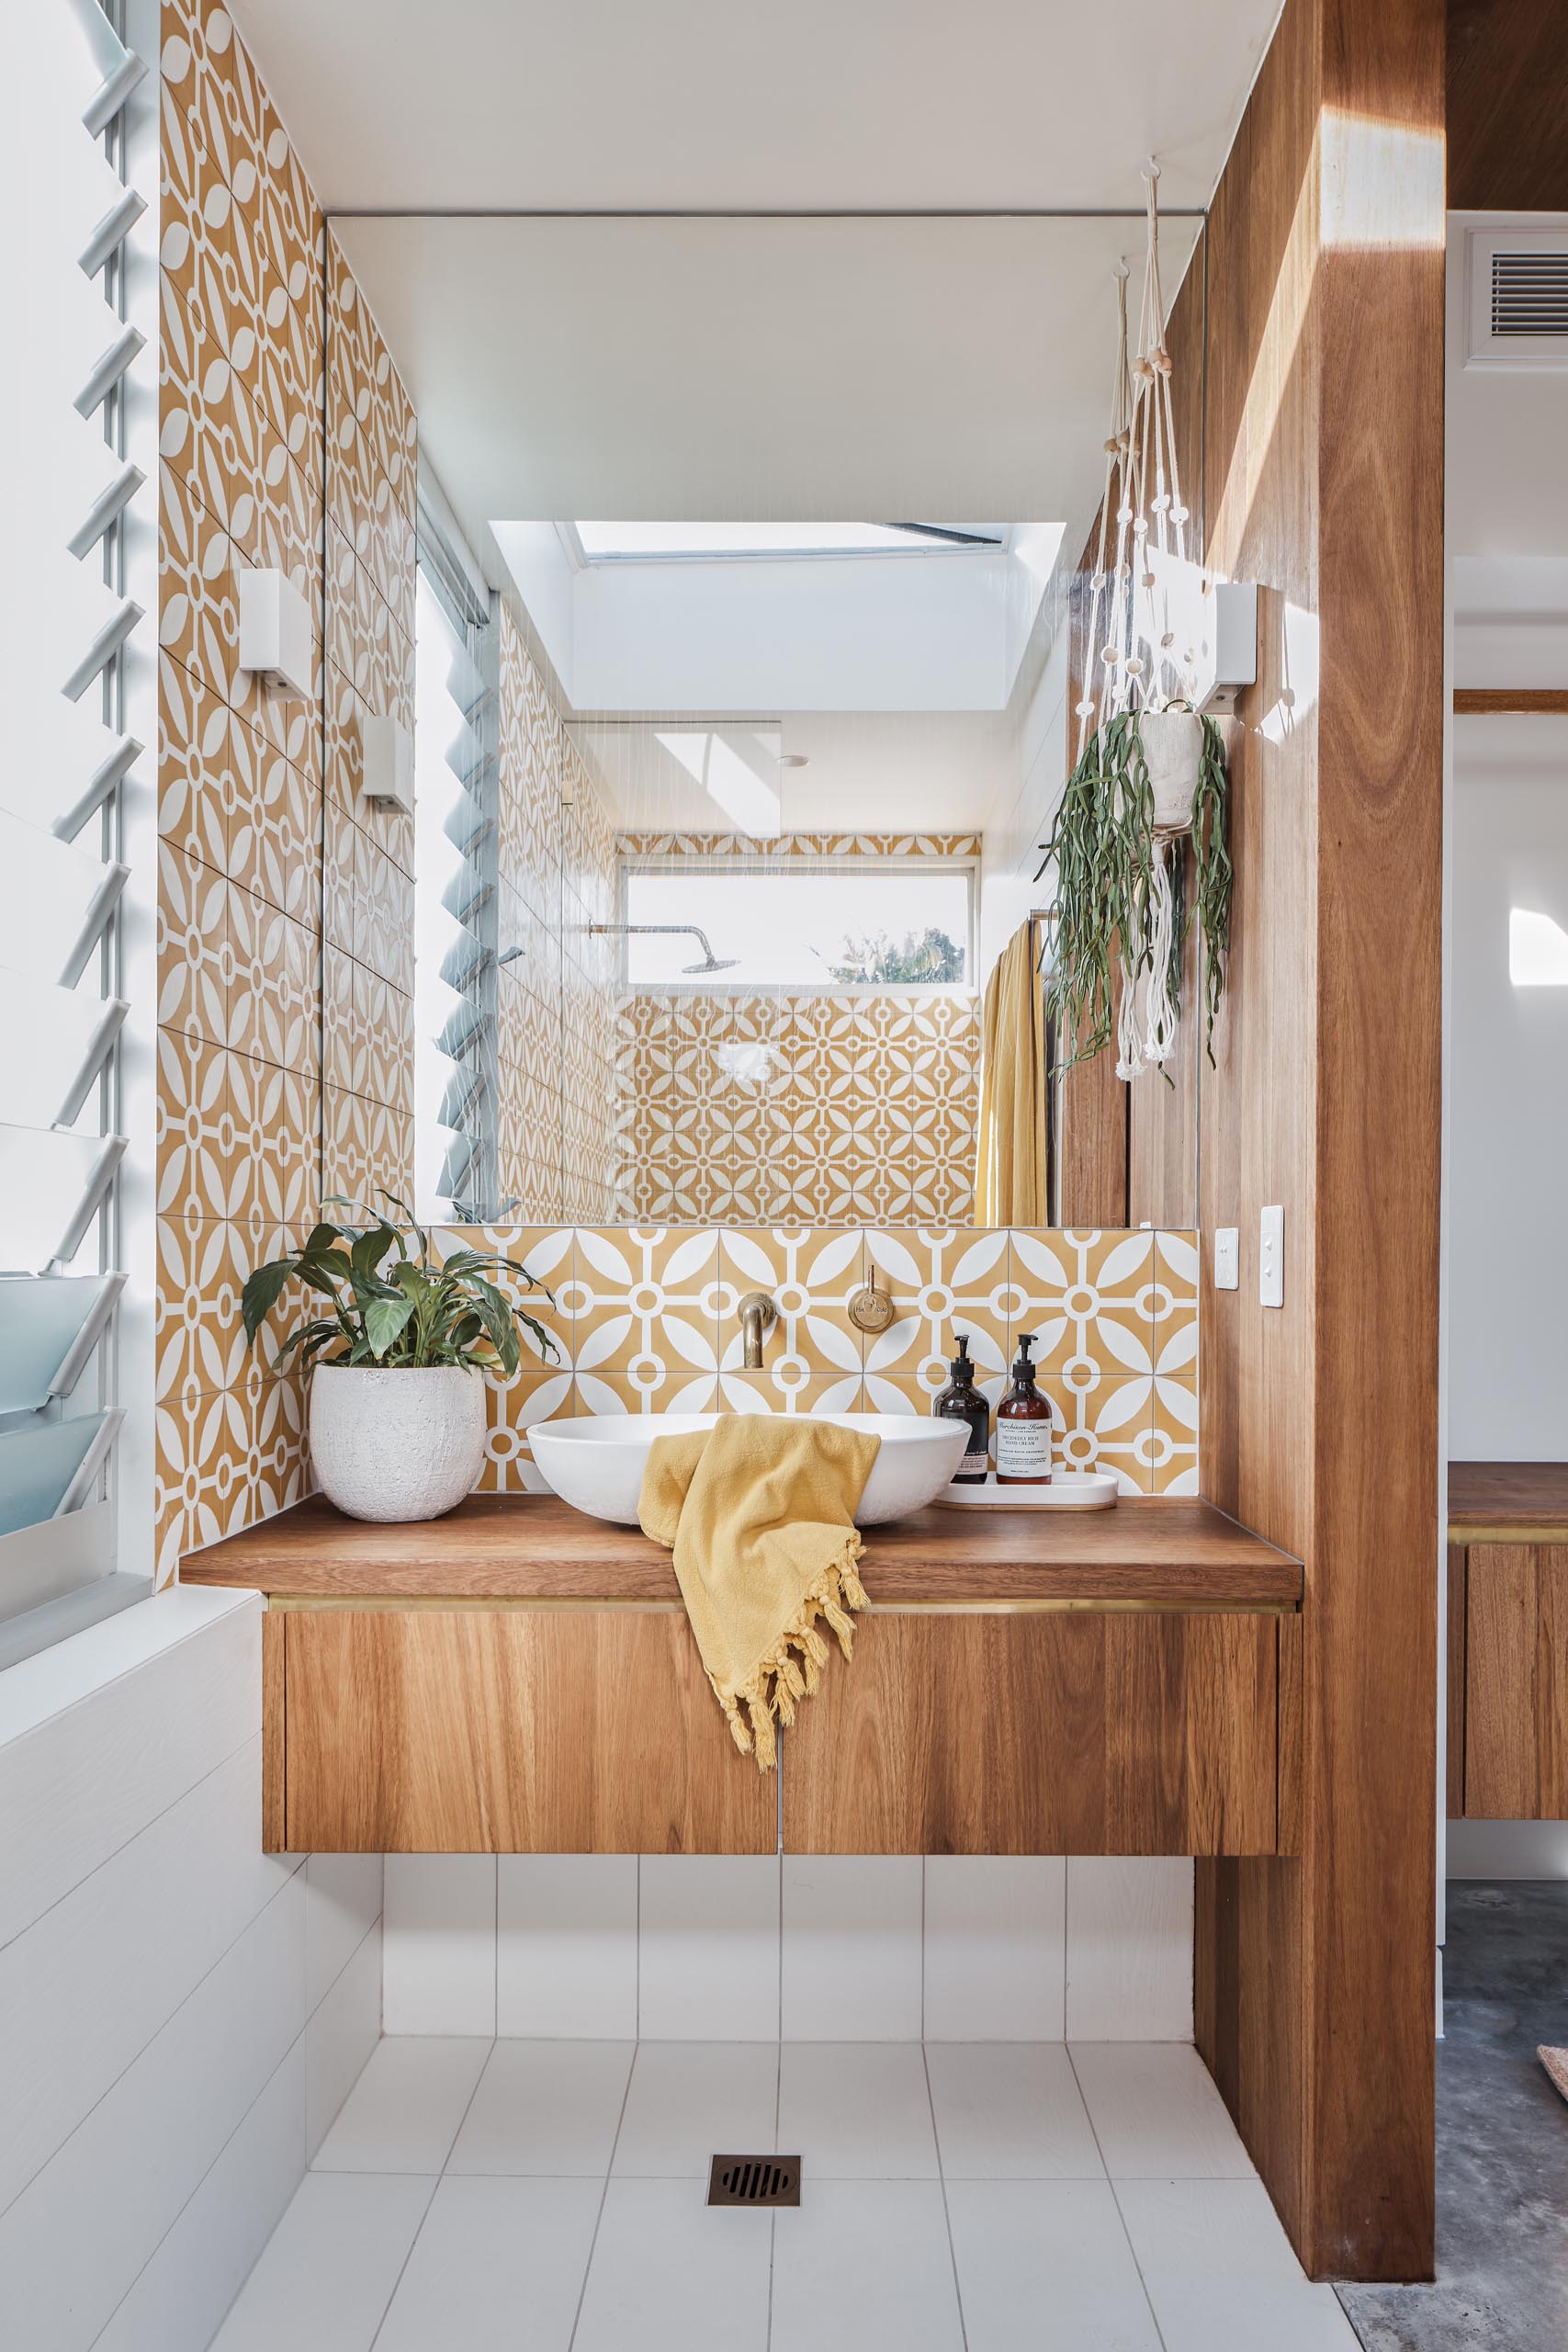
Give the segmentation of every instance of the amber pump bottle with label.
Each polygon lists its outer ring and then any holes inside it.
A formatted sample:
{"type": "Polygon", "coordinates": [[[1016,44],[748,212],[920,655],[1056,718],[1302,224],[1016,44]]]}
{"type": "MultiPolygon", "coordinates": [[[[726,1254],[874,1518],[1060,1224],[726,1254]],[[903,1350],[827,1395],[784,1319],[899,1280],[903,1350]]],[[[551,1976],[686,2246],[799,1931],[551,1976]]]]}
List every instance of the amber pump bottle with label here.
{"type": "Polygon", "coordinates": [[[1031,1335],[1021,1335],[1010,1386],[997,1408],[996,1432],[997,1484],[1050,1484],[1052,1454],[1052,1415],[1049,1401],[1038,1391],[1031,1353],[1035,1341],[1031,1335]]]}
{"type": "Polygon", "coordinates": [[[956,1333],[958,1352],[951,1363],[951,1379],[933,1400],[932,1416],[966,1421],[969,1431],[967,1447],[951,1483],[957,1485],[983,1485],[987,1478],[990,1413],[986,1396],[975,1386],[974,1367],[968,1353],[967,1334],[956,1333]]]}

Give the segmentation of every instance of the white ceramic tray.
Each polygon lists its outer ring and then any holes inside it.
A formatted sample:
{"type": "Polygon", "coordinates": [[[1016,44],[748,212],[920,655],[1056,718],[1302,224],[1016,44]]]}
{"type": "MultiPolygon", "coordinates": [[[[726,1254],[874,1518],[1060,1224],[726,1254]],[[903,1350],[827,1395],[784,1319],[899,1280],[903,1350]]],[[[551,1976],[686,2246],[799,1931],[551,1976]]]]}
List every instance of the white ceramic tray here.
{"type": "Polygon", "coordinates": [[[1048,1486],[998,1485],[993,1472],[983,1486],[951,1486],[935,1498],[937,1507],[968,1510],[999,1509],[1021,1510],[1093,1510],[1111,1508],[1117,1501],[1118,1485],[1114,1474],[1055,1470],[1048,1486]]]}

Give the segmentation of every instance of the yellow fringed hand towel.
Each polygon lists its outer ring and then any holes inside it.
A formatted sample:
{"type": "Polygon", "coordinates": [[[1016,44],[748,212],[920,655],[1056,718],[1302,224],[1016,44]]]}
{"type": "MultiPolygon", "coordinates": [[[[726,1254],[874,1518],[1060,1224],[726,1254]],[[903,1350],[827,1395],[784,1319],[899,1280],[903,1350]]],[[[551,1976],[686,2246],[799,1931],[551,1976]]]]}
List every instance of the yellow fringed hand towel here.
{"type": "Polygon", "coordinates": [[[849,1658],[853,1640],[850,1611],[866,1606],[857,1570],[863,1544],[852,1520],[881,1443],[876,1436],[801,1418],[737,1414],[723,1417],[712,1430],[655,1440],[646,1466],[640,1499],[640,1523],[649,1538],[670,1550],[702,1660],[738,1745],[765,1770],[776,1761],[774,1719],[791,1724],[796,1700],[814,1690],[829,1652],[815,1620],[823,1616],[849,1658]]]}

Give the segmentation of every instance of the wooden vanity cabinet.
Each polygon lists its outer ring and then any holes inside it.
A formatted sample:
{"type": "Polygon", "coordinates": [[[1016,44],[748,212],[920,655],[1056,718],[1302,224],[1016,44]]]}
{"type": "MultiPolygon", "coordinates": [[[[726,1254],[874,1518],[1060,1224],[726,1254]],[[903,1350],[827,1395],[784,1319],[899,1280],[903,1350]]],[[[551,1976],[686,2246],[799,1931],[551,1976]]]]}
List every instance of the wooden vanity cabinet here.
{"type": "Polygon", "coordinates": [[[1451,1819],[1568,1819],[1568,1464],[1450,1464],[1448,1584],[1448,1813],[1451,1819]]]}
{"type": "Polygon", "coordinates": [[[875,1615],[859,1626],[852,1671],[834,1679],[829,1703],[805,1706],[786,1740],[784,1781],[784,1849],[798,1853],[1244,1855],[1294,1850],[1293,1740],[1299,1729],[1299,1616],[1294,1613],[1073,1611],[1034,1613],[875,1615]]]}
{"type": "Polygon", "coordinates": [[[282,1843],[291,1851],[773,1854],[776,1845],[776,1784],[739,1754],[703,1672],[682,1615],[670,1609],[457,1609],[269,1610],[283,1635],[282,1843]]]}
{"type": "Polygon", "coordinates": [[[1137,1503],[1049,1527],[1021,1510],[957,1526],[940,1510],[878,1532],[862,1567],[872,1606],[858,1622],[852,1664],[835,1656],[782,1744],[782,1773],[763,1775],[736,1747],[700,1665],[669,1557],[634,1531],[584,1520],[550,1498],[475,1497],[442,1522],[390,1530],[343,1521],[316,1499],[191,1557],[182,1571],[192,1581],[254,1586],[267,1597],[263,1645],[265,1840],[270,1849],[317,1851],[761,1854],[796,1853],[1245,1855],[1297,1851],[1302,1567],[1193,1498],[1137,1503]]]}

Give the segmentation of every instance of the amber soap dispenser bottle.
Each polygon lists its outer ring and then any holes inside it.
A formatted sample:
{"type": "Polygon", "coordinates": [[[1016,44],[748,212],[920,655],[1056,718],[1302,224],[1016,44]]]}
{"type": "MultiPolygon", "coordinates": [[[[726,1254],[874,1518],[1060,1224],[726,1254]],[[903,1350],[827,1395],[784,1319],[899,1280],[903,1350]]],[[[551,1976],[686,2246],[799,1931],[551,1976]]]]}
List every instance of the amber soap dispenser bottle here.
{"type": "Polygon", "coordinates": [[[933,1417],[957,1419],[967,1423],[969,1433],[966,1450],[951,1484],[985,1485],[987,1476],[990,1415],[987,1401],[975,1385],[974,1367],[968,1352],[966,1333],[956,1333],[957,1353],[951,1364],[951,1378],[931,1404],[933,1417]]]}
{"type": "Polygon", "coordinates": [[[1010,1385],[997,1408],[996,1426],[997,1484],[1050,1484],[1052,1454],[1052,1418],[1050,1403],[1038,1390],[1031,1356],[1035,1341],[1032,1336],[1021,1335],[1010,1385]]]}

